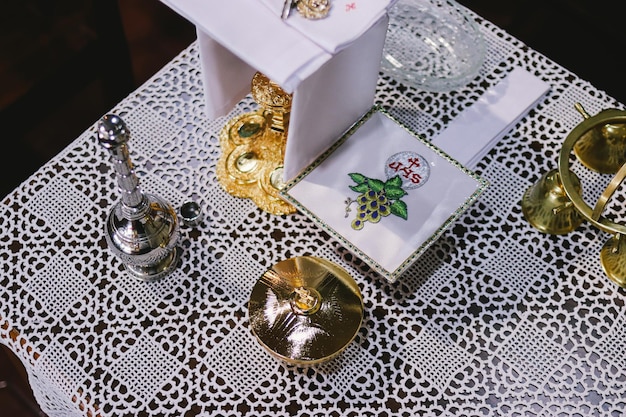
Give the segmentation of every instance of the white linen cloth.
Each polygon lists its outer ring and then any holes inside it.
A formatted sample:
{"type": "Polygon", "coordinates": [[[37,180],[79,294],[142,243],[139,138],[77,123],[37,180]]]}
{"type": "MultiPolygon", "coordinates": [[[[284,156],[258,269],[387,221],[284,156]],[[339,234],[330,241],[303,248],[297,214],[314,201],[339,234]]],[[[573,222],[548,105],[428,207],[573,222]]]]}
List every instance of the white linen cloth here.
{"type": "Polygon", "coordinates": [[[386,10],[397,0],[334,0],[330,15],[323,19],[301,22],[295,10],[285,22],[280,16],[285,0],[229,0],[218,4],[205,0],[160,0],[196,25],[198,36],[208,118],[215,118],[226,115],[250,90],[252,77],[256,71],[261,72],[293,96],[284,166],[284,179],[288,180],[299,173],[372,106],[388,21],[386,10]]]}
{"type": "Polygon", "coordinates": [[[476,165],[497,143],[550,89],[550,85],[521,67],[516,67],[502,80],[483,94],[478,101],[465,110],[455,119],[438,135],[432,139],[433,143],[466,167],[473,169],[476,165]]]}

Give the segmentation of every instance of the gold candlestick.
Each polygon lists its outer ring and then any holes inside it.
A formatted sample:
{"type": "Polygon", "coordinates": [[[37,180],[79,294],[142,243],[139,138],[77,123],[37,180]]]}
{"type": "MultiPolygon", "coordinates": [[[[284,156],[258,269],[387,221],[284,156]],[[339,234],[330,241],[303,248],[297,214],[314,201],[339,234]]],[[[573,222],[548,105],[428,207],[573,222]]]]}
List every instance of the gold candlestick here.
{"type": "Polygon", "coordinates": [[[584,220],[604,232],[611,234],[610,238],[601,249],[600,259],[603,270],[612,282],[626,289],[626,224],[614,221],[615,213],[603,214],[610,199],[617,190],[621,189],[626,177],[626,111],[615,109],[606,109],[594,116],[588,115],[579,102],[574,106],[585,118],[567,136],[559,152],[558,169],[554,169],[543,175],[539,182],[527,189],[522,199],[522,212],[532,226],[545,233],[556,234],[565,234],[575,230],[584,220]],[[615,174],[592,208],[583,198],[580,180],[570,169],[570,156],[572,151],[583,166],[602,174],[615,174]]]}
{"type": "Polygon", "coordinates": [[[295,213],[296,209],[280,197],[278,192],[284,185],[282,176],[283,172],[284,150],[286,142],[292,96],[262,74],[257,72],[251,82],[251,94],[261,109],[231,119],[222,130],[219,137],[222,153],[217,164],[217,177],[223,189],[234,196],[252,199],[258,207],[267,212],[278,215],[295,213]]]}

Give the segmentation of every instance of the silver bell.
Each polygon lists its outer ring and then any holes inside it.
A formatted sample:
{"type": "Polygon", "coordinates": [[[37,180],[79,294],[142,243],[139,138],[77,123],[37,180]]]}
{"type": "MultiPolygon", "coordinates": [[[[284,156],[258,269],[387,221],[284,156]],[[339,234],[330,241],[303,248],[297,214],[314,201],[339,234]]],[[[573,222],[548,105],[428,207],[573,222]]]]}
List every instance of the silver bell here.
{"type": "Polygon", "coordinates": [[[130,159],[127,143],[130,137],[130,133],[122,119],[114,114],[108,114],[99,121],[97,128],[97,135],[99,143],[110,152],[116,174],[118,188],[122,199],[114,205],[107,217],[105,235],[110,250],[117,256],[132,275],[146,281],[156,280],[170,273],[177,265],[180,255],[180,250],[177,246],[179,238],[179,226],[176,214],[170,205],[158,196],[144,194],[141,190],[130,159]]]}

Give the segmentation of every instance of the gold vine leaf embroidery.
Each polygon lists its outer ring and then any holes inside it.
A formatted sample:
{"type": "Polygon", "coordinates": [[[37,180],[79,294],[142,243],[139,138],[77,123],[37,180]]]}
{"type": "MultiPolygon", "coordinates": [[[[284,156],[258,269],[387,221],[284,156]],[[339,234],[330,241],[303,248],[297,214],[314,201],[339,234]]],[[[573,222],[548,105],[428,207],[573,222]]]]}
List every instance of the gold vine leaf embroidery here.
{"type": "Polygon", "coordinates": [[[361,230],[364,226],[366,222],[377,223],[383,218],[392,214],[401,218],[407,221],[408,215],[408,211],[406,203],[400,199],[408,193],[402,187],[402,179],[397,175],[388,179],[387,181],[371,178],[359,173],[349,173],[350,178],[356,183],[348,187],[353,191],[360,194],[354,200],[348,197],[345,201],[346,205],[346,219],[351,211],[351,204],[356,204],[356,215],[351,223],[351,227],[356,230],[361,230]]]}

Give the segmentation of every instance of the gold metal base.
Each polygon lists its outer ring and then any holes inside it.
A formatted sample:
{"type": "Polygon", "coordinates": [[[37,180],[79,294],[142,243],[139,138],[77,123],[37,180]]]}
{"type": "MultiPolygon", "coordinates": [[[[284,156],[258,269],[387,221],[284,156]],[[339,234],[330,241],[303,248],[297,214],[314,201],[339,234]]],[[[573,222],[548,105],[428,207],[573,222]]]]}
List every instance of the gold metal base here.
{"type": "Polygon", "coordinates": [[[616,234],[605,243],[600,253],[601,264],[605,273],[614,283],[623,288],[626,288],[626,240],[622,234],[616,234]]]}
{"type": "MultiPolygon", "coordinates": [[[[537,183],[527,189],[522,198],[522,212],[527,221],[535,228],[544,233],[553,234],[566,234],[576,229],[585,219],[578,213],[563,189],[560,177],[558,170],[554,169],[543,175],[537,183]]],[[[579,194],[582,192],[580,182],[575,175],[571,173],[576,182],[577,190],[579,194]]]]}
{"type": "Polygon", "coordinates": [[[232,195],[253,200],[256,205],[263,210],[272,214],[281,215],[294,213],[296,209],[280,197],[278,192],[284,184],[282,178],[283,154],[282,150],[285,144],[285,133],[271,128],[265,112],[261,110],[256,112],[247,113],[233,119],[226,124],[220,133],[219,139],[222,153],[217,163],[217,177],[223,189],[232,195]]]}
{"type": "Polygon", "coordinates": [[[252,80],[251,91],[254,100],[260,105],[260,110],[244,114],[231,120],[223,127],[219,137],[222,153],[217,164],[217,177],[223,189],[234,196],[252,199],[259,208],[272,214],[281,215],[296,213],[296,209],[280,197],[279,192],[284,185],[283,172],[284,150],[287,138],[287,131],[292,97],[279,86],[257,71],[252,80]]]}

